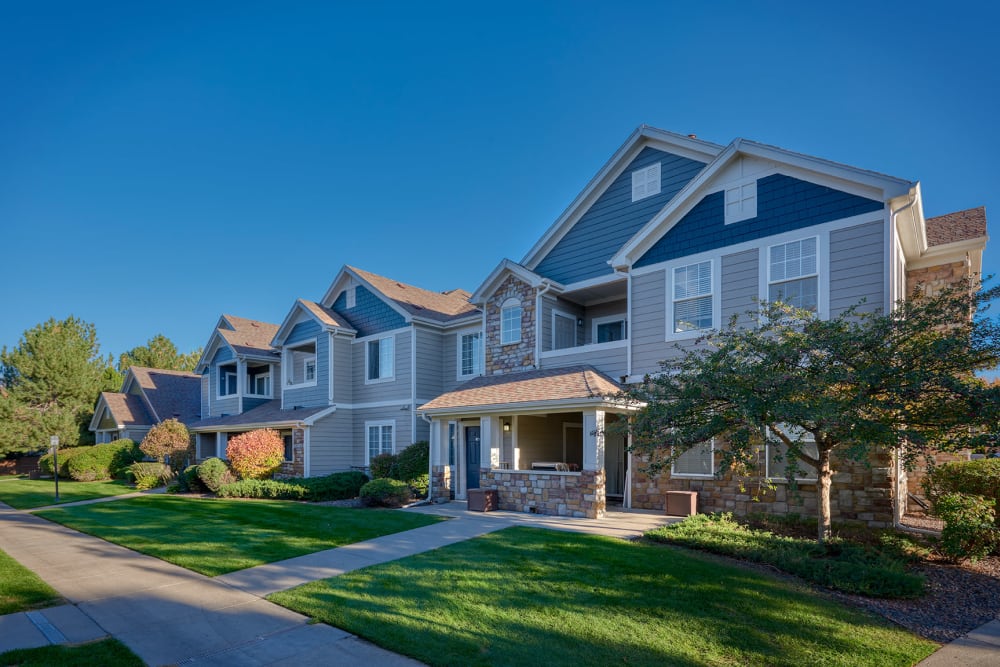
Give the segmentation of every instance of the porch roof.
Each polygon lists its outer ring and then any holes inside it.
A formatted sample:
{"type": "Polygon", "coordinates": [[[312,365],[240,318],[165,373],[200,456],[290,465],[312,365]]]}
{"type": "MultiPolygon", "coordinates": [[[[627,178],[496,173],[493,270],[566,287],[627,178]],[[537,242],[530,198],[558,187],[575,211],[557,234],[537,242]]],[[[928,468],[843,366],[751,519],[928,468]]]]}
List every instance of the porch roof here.
{"type": "Polygon", "coordinates": [[[309,426],[316,420],[335,410],[335,406],[322,406],[282,409],[280,399],[274,399],[252,409],[240,414],[208,418],[196,422],[189,427],[191,431],[225,431],[226,427],[253,428],[262,428],[286,426],[302,423],[309,426]]]}
{"type": "Polygon", "coordinates": [[[476,410],[518,409],[567,407],[606,403],[617,403],[613,397],[623,389],[617,382],[590,366],[572,366],[563,368],[547,369],[478,377],[471,380],[419,407],[418,411],[431,415],[466,412],[476,410]]]}

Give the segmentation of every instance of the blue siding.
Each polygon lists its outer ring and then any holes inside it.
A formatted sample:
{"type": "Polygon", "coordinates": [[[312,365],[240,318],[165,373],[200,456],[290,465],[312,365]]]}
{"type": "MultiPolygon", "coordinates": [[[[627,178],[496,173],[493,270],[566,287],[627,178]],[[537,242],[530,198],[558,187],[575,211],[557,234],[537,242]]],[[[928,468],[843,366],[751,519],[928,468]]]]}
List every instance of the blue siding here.
{"type": "Polygon", "coordinates": [[[329,404],[329,335],[322,332],[320,325],[312,319],[295,324],[284,343],[285,347],[293,346],[297,343],[316,339],[316,385],[293,389],[282,386],[285,408],[296,406],[310,407],[329,404]]]}
{"type": "Polygon", "coordinates": [[[295,325],[289,333],[283,344],[286,346],[294,345],[300,342],[307,341],[318,336],[321,330],[320,326],[316,321],[310,320],[301,322],[295,325]]]}
{"type": "Polygon", "coordinates": [[[606,190],[572,228],[534,268],[537,273],[563,283],[569,283],[610,274],[612,270],[607,261],[684,187],[704,167],[704,163],[660,151],[647,147],[642,150],[625,170],[606,190]],[[634,170],[652,165],[657,161],[661,161],[661,193],[635,202],[631,200],[632,184],[631,175],[634,170]]]}
{"type": "Polygon", "coordinates": [[[722,191],[708,195],[636,262],[635,266],[640,267],[722,247],[883,209],[883,203],[779,174],[758,180],[758,217],[727,225],[724,220],[724,196],[722,191]]]}
{"type": "Polygon", "coordinates": [[[406,321],[401,315],[378,296],[362,286],[356,286],[355,308],[346,309],[346,292],[339,295],[331,308],[344,317],[358,333],[358,338],[381,332],[399,328],[406,326],[406,321]]]}
{"type": "Polygon", "coordinates": [[[216,352],[209,365],[208,371],[210,378],[209,388],[210,400],[210,415],[217,416],[224,414],[231,415],[239,413],[239,399],[235,396],[218,399],[219,378],[218,365],[228,362],[235,363],[235,356],[231,348],[226,345],[221,345],[216,352]]]}

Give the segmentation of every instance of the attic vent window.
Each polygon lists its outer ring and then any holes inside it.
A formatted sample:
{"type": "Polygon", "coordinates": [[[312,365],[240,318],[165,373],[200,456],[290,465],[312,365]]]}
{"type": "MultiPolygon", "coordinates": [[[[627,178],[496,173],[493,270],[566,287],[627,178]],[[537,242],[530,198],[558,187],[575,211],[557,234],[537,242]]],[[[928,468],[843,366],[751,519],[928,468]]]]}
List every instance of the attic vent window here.
{"type": "Polygon", "coordinates": [[[659,161],[654,164],[649,166],[632,172],[632,200],[633,202],[661,193],[661,166],[659,161]]]}
{"type": "Polygon", "coordinates": [[[725,189],[725,223],[728,224],[757,217],[757,181],[755,179],[748,182],[743,182],[725,189]]]}
{"type": "Polygon", "coordinates": [[[349,309],[356,307],[356,286],[352,286],[347,288],[345,292],[345,307],[349,309]]]}

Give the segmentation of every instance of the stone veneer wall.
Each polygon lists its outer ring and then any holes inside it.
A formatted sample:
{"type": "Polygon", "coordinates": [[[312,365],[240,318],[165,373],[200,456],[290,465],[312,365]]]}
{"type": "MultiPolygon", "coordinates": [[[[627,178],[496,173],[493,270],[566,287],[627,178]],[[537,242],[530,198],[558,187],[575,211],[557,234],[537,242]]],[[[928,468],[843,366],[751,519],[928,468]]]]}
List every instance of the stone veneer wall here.
{"type": "Polygon", "coordinates": [[[535,368],[536,312],[535,288],[511,275],[506,278],[486,303],[485,348],[485,371],[487,375],[526,370],[535,368]],[[509,298],[516,298],[521,302],[522,312],[522,322],[521,339],[518,343],[500,345],[500,321],[502,304],[509,298]]]}
{"type": "Polygon", "coordinates": [[[907,270],[906,275],[906,293],[907,299],[919,285],[926,294],[933,295],[945,287],[958,282],[962,279],[970,276],[971,265],[967,260],[963,260],[924,268],[907,270]]]}
{"type": "Polygon", "coordinates": [[[480,477],[480,488],[498,490],[499,509],[522,512],[535,512],[541,514],[572,517],[603,518],[606,512],[605,471],[584,471],[577,473],[561,473],[526,471],[513,471],[483,468],[480,477]]]}
{"type": "MultiPolygon", "coordinates": [[[[776,483],[774,489],[758,488],[758,478],[737,478],[730,474],[717,478],[705,479],[673,478],[666,472],[653,477],[643,472],[639,463],[633,472],[632,497],[632,508],[664,510],[666,491],[694,491],[698,492],[697,505],[699,513],[732,512],[740,516],[756,512],[781,515],[795,513],[814,518],[818,511],[818,487],[816,483],[799,482],[797,492],[791,491],[786,483],[776,483]]],[[[834,470],[841,470],[834,475],[831,491],[831,511],[834,520],[863,522],[873,528],[891,527],[893,523],[893,467],[887,454],[873,459],[870,467],[857,462],[834,463],[834,470]]]]}
{"type": "Polygon", "coordinates": [[[444,502],[451,499],[452,495],[450,487],[450,466],[433,466],[431,480],[432,488],[430,501],[434,502],[444,502]]]}
{"type": "Polygon", "coordinates": [[[293,441],[292,447],[293,457],[293,461],[286,461],[282,462],[279,472],[274,475],[275,478],[305,477],[304,460],[304,429],[293,429],[292,433],[293,441]]]}

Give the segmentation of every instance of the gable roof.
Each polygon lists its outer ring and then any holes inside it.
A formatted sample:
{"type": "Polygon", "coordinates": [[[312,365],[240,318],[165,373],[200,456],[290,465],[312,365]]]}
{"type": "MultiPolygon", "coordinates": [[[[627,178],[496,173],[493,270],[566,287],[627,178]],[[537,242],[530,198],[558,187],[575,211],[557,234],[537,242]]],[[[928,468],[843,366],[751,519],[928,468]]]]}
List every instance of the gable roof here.
{"type": "Polygon", "coordinates": [[[928,246],[935,246],[964,241],[979,239],[986,236],[987,225],[985,207],[980,207],[964,210],[926,219],[926,233],[928,246]]]}
{"type": "Polygon", "coordinates": [[[135,381],[142,389],[142,393],[154,419],[153,423],[176,417],[182,423],[189,424],[200,418],[201,405],[200,401],[201,381],[200,376],[193,373],[133,366],[128,369],[133,374],[135,381]]]}
{"type": "Polygon", "coordinates": [[[318,322],[325,331],[341,331],[351,334],[356,334],[355,330],[334,311],[315,302],[299,298],[295,302],[282,322],[276,329],[270,343],[274,348],[282,345],[294,327],[300,320],[297,313],[303,313],[318,322]]]}
{"type": "Polygon", "coordinates": [[[505,258],[498,264],[477,289],[469,298],[471,303],[482,303],[489,297],[502,281],[506,275],[513,275],[534,288],[546,282],[555,285],[558,289],[562,289],[561,285],[543,278],[543,277],[520,264],[505,258]]]}
{"type": "Polygon", "coordinates": [[[782,165],[781,172],[830,185],[839,189],[884,201],[896,201],[905,205],[907,198],[915,200],[919,197],[919,184],[914,182],[752,141],[738,138],[728,146],[692,180],[685,185],[671,201],[622,247],[609,262],[615,268],[627,267],[637,260],[706,195],[717,190],[719,185],[714,179],[726,167],[742,157],[749,157],[782,165]]]}
{"type": "Polygon", "coordinates": [[[147,409],[142,397],[138,395],[113,392],[101,392],[90,425],[90,430],[96,430],[101,420],[101,416],[105,406],[117,427],[128,426],[151,426],[156,422],[147,409]]]}
{"type": "Polygon", "coordinates": [[[621,386],[609,377],[589,366],[575,366],[478,377],[471,380],[419,407],[418,411],[427,413],[476,412],[491,409],[529,409],[533,407],[552,407],[556,404],[583,404],[606,401],[621,391],[621,386]]]}
{"type": "Polygon", "coordinates": [[[222,315],[234,329],[218,328],[219,333],[236,353],[242,355],[277,355],[270,343],[279,329],[278,325],[229,315],[222,315]]]}
{"type": "Polygon", "coordinates": [[[693,135],[686,136],[645,125],[641,125],[633,132],[528,252],[520,262],[525,267],[533,270],[538,264],[572,228],[615,179],[619,176],[644,147],[648,146],[656,149],[707,163],[716,157],[723,147],[714,143],[698,139],[693,135]]]}

